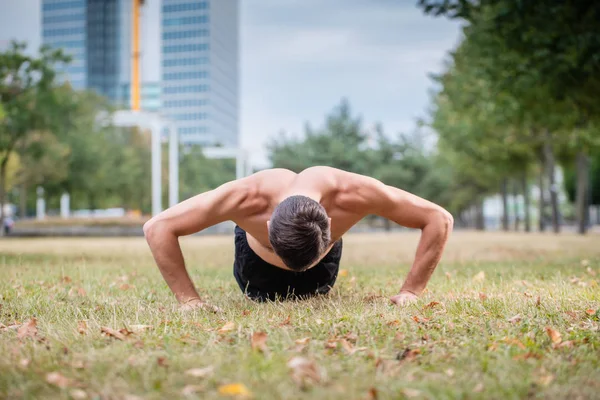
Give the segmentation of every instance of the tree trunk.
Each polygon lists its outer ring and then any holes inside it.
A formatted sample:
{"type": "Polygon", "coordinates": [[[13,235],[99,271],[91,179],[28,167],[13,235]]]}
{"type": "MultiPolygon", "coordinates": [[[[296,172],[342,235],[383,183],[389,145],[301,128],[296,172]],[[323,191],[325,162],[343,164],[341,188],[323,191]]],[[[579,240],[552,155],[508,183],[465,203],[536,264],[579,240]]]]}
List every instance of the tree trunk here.
{"type": "Polygon", "coordinates": [[[521,183],[524,201],[524,222],[525,232],[531,232],[531,227],[530,204],[530,197],[527,177],[527,173],[524,169],[521,176],[521,183]]]}
{"type": "Polygon", "coordinates": [[[7,170],[7,166],[9,157],[8,153],[3,159],[0,164],[0,237],[4,236],[4,217],[5,219],[4,213],[5,195],[7,170]]]}
{"type": "Polygon", "coordinates": [[[517,181],[513,181],[513,201],[514,223],[514,229],[517,233],[520,229],[520,223],[519,204],[518,200],[519,190],[519,185],[517,181]]]}
{"type": "Polygon", "coordinates": [[[384,219],[384,227],[386,232],[390,232],[391,230],[391,221],[389,219],[385,218],[384,219]]]}
{"type": "Polygon", "coordinates": [[[545,195],[545,184],[544,177],[545,179],[545,174],[544,170],[545,164],[542,159],[540,167],[539,180],[538,182],[540,194],[539,199],[539,231],[543,233],[546,229],[545,218],[545,210],[546,206],[545,195]]]}
{"type": "Polygon", "coordinates": [[[483,206],[483,201],[480,201],[476,204],[475,209],[475,226],[476,230],[483,231],[485,230],[485,222],[483,206]]]}
{"type": "Polygon", "coordinates": [[[27,200],[27,187],[25,183],[24,182],[21,186],[20,190],[19,201],[20,202],[19,209],[19,215],[21,219],[22,219],[26,218],[27,200]]]}
{"type": "Polygon", "coordinates": [[[596,209],[596,222],[599,226],[600,224],[600,206],[597,206],[596,209]]]}
{"type": "Polygon", "coordinates": [[[577,180],[576,196],[577,224],[578,234],[584,234],[587,232],[588,222],[588,214],[587,210],[588,206],[588,193],[589,171],[589,162],[587,154],[585,154],[583,150],[578,150],[576,158],[577,180]]]}
{"type": "Polygon", "coordinates": [[[552,146],[550,140],[550,136],[549,132],[546,132],[546,139],[544,145],[544,151],[546,167],[546,171],[549,179],[550,201],[552,210],[552,218],[553,230],[556,234],[560,232],[560,213],[558,201],[558,188],[555,181],[555,161],[552,146]]]}
{"type": "Polygon", "coordinates": [[[509,222],[508,199],[508,185],[507,180],[505,177],[502,181],[501,187],[502,207],[503,211],[502,216],[502,228],[505,232],[509,230],[509,222]]]}

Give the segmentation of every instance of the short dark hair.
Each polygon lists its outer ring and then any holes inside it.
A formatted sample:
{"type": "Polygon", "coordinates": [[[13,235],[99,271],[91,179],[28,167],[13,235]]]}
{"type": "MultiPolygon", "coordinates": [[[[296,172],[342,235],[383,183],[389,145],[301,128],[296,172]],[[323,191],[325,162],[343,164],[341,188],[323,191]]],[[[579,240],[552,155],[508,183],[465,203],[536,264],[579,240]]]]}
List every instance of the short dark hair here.
{"type": "Polygon", "coordinates": [[[271,217],[269,231],[269,239],[274,252],[280,257],[287,267],[295,271],[302,271],[309,267],[327,248],[331,239],[329,223],[329,219],[325,209],[320,203],[306,196],[296,195],[287,198],[276,206],[271,217]]]}

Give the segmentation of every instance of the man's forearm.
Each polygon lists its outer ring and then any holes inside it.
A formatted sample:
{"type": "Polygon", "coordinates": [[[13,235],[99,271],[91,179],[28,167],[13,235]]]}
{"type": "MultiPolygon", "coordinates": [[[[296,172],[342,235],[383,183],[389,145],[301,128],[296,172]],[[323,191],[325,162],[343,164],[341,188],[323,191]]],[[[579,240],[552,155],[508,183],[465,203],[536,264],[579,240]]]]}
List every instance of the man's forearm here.
{"type": "Polygon", "coordinates": [[[184,303],[192,299],[200,298],[186,270],[183,255],[176,235],[156,227],[150,227],[145,230],[146,237],[152,253],[162,275],[168,285],[180,303],[184,303]]]}
{"type": "Polygon", "coordinates": [[[416,252],[415,260],[403,285],[400,291],[410,292],[417,295],[422,293],[431,277],[441,258],[444,248],[452,229],[452,218],[441,218],[437,221],[429,224],[423,228],[421,238],[416,252]]]}

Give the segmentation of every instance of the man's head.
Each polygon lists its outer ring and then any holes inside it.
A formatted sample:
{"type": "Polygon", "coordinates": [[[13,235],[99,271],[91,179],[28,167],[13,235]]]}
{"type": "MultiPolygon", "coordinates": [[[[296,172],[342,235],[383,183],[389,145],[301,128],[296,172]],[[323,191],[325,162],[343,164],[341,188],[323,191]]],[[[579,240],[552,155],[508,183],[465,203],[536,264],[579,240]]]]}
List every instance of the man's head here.
{"type": "Polygon", "coordinates": [[[312,199],[304,196],[296,195],[287,198],[278,205],[273,212],[269,226],[269,239],[274,251],[291,270],[301,271],[307,268],[321,256],[329,245],[331,239],[330,230],[330,222],[324,207],[312,199]]]}

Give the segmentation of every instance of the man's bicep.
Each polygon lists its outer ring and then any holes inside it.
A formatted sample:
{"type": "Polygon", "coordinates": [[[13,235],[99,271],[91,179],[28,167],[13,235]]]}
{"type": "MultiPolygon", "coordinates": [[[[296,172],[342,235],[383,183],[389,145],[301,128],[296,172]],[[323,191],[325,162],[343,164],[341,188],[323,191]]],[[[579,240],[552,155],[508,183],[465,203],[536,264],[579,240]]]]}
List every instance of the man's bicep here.
{"type": "Polygon", "coordinates": [[[229,182],[216,189],[203,193],[188,199],[164,211],[154,218],[156,224],[160,224],[166,229],[177,236],[183,236],[195,233],[224,221],[231,219],[234,215],[244,194],[244,189],[234,182],[229,182]]]}
{"type": "Polygon", "coordinates": [[[422,229],[432,219],[445,212],[441,207],[433,203],[413,194],[397,188],[382,183],[374,179],[369,186],[369,200],[371,209],[371,213],[391,220],[400,225],[411,228],[422,229]]]}

